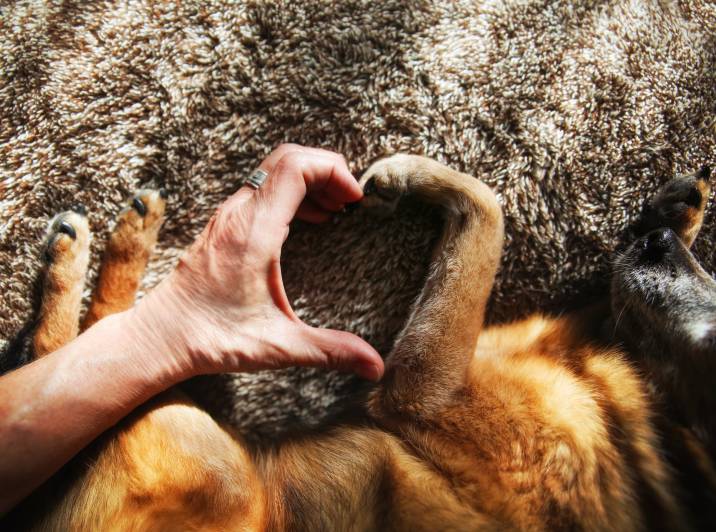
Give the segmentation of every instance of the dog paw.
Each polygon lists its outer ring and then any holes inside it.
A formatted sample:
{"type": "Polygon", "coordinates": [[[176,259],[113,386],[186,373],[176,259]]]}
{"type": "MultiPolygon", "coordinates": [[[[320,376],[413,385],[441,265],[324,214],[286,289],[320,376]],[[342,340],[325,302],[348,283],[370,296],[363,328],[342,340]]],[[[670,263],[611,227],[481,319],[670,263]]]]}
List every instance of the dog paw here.
{"type": "Polygon", "coordinates": [[[87,219],[84,213],[84,208],[73,207],[73,210],[65,211],[55,216],[48,225],[43,247],[43,257],[47,266],[47,279],[50,284],[60,289],[67,288],[78,282],[83,282],[89,259],[89,247],[91,236],[87,219]]]}
{"type": "Polygon", "coordinates": [[[127,206],[120,211],[117,222],[119,224],[130,226],[136,231],[151,232],[159,229],[163,220],[165,209],[167,194],[164,189],[155,190],[149,189],[143,189],[136,192],[130,199],[127,206]]]}
{"type": "Polygon", "coordinates": [[[664,185],[659,191],[644,207],[638,227],[639,233],[645,234],[656,228],[669,228],[676,232],[686,245],[690,246],[700,230],[710,191],[709,177],[710,171],[709,167],[704,167],[694,174],[675,178],[664,185]]]}
{"type": "Polygon", "coordinates": [[[159,230],[163,222],[167,197],[166,190],[142,189],[135,193],[118,215],[115,227],[110,237],[109,250],[115,254],[131,255],[135,253],[143,254],[149,252],[156,242],[159,230]]]}
{"type": "Polygon", "coordinates": [[[90,239],[90,231],[85,213],[84,206],[78,205],[67,211],[58,214],[49,222],[44,243],[44,257],[47,263],[53,263],[71,261],[81,257],[88,250],[90,239]]]}
{"type": "Polygon", "coordinates": [[[394,212],[401,197],[408,192],[409,182],[418,161],[418,157],[404,154],[397,154],[376,162],[367,169],[360,180],[364,192],[363,207],[370,209],[379,215],[388,216],[394,212]]]}

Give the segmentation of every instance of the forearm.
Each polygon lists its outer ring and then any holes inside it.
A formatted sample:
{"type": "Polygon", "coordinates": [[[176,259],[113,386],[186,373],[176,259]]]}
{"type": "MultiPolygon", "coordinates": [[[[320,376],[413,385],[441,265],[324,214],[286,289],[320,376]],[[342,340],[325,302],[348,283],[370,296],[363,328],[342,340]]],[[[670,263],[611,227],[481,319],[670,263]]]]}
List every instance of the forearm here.
{"type": "Polygon", "coordinates": [[[61,349],[0,378],[0,514],[4,513],[48,478],[85,446],[140,404],[184,378],[180,365],[167,364],[167,357],[157,356],[153,338],[144,331],[134,330],[136,326],[130,311],[111,316],[101,321],[61,349]]]}

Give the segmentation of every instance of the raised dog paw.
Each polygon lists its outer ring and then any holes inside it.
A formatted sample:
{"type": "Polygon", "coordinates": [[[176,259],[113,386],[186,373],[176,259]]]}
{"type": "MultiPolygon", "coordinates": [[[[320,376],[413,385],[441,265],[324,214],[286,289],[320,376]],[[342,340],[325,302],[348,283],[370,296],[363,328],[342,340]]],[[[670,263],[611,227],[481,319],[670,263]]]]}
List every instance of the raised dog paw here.
{"type": "Polygon", "coordinates": [[[91,236],[84,206],[76,206],[69,210],[58,214],[49,222],[43,246],[43,257],[46,263],[43,278],[42,299],[33,341],[34,357],[40,357],[57,349],[76,336],[81,297],[89,260],[89,247],[91,236]]]}
{"type": "Polygon", "coordinates": [[[420,157],[406,154],[397,154],[376,162],[367,169],[360,180],[364,193],[364,198],[361,205],[374,211],[379,215],[388,216],[394,212],[401,197],[409,191],[409,182],[420,163],[420,157]]]}
{"type": "Polygon", "coordinates": [[[89,245],[91,237],[85,211],[83,206],[77,206],[69,210],[58,214],[49,222],[44,243],[44,258],[48,265],[53,269],[61,270],[71,277],[74,272],[82,278],[87,267],[89,245]]]}
{"type": "Polygon", "coordinates": [[[137,192],[128,200],[127,204],[119,213],[104,254],[97,282],[82,328],[85,329],[105,316],[128,309],[133,305],[142,276],[154,247],[164,217],[167,195],[164,190],[155,190],[145,189],[137,192]]]}
{"type": "Polygon", "coordinates": [[[167,195],[165,190],[142,189],[136,192],[129,200],[127,206],[122,209],[117,218],[116,225],[111,235],[108,250],[112,253],[117,253],[127,255],[148,253],[156,242],[158,233],[164,218],[167,195]]]}
{"type": "Polygon", "coordinates": [[[637,234],[645,234],[657,228],[671,228],[687,246],[691,246],[701,227],[710,191],[709,179],[711,170],[705,166],[695,173],[690,175],[675,178],[665,184],[653,198],[646,203],[637,226],[637,234]]]}

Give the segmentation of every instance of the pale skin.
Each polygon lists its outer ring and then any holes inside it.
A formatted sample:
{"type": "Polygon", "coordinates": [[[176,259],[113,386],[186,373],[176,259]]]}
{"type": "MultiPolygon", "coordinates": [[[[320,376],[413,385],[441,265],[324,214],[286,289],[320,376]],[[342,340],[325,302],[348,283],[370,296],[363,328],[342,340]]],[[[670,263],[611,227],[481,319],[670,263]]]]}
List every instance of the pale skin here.
{"type": "Polygon", "coordinates": [[[293,218],[322,223],[346,204],[362,199],[362,190],[350,172],[342,156],[328,151],[293,145],[281,145],[259,165],[270,174],[259,191],[245,186],[225,201],[185,255],[175,270],[132,309],[104,318],[64,347],[0,378],[0,515],[5,513],[48,478],[90,442],[151,397],[192,376],[211,373],[251,371],[292,366],[316,366],[354,372],[373,381],[381,378],[384,364],[376,351],[357,336],[344,332],[310,327],[300,321],[291,309],[281,280],[280,253],[293,218]]]}

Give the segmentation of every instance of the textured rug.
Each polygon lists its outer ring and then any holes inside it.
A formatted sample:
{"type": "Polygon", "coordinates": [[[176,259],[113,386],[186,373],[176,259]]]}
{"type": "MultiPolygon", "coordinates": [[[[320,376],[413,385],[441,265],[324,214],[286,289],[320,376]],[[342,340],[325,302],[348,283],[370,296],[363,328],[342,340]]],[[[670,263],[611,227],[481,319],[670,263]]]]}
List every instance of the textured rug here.
{"type": "MultiPolygon", "coordinates": [[[[642,199],[673,175],[716,161],[716,7],[704,2],[488,1],[208,2],[197,0],[177,2],[4,2],[0,10],[0,336],[6,348],[32,316],[31,286],[39,268],[39,239],[50,216],[79,200],[88,206],[95,237],[92,248],[95,265],[112,219],[125,198],[138,186],[165,186],[171,193],[168,218],[144,287],[149,288],[166,274],[218,204],[272,147],[286,140],[343,152],[356,172],[381,154],[404,151],[429,155],[486,181],[498,192],[506,214],[507,244],[492,303],[491,320],[512,319],[537,309],[554,310],[606,289],[609,253],[639,209],[642,199]]],[[[440,225],[434,213],[406,203],[392,220],[374,221],[360,212],[320,227],[296,225],[287,244],[283,268],[288,292],[300,316],[311,324],[345,328],[360,334],[386,354],[423,278],[430,244],[440,225]]],[[[284,427],[320,423],[357,388],[356,380],[339,375],[298,370],[197,379],[187,389],[248,434],[275,434],[284,427]]],[[[715,268],[716,219],[712,208],[695,251],[710,272],[715,268]]]]}

